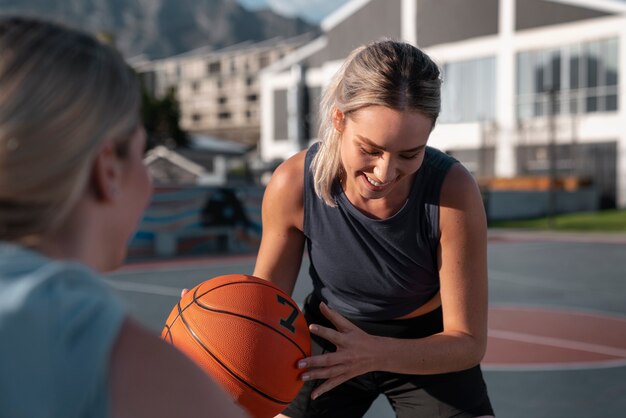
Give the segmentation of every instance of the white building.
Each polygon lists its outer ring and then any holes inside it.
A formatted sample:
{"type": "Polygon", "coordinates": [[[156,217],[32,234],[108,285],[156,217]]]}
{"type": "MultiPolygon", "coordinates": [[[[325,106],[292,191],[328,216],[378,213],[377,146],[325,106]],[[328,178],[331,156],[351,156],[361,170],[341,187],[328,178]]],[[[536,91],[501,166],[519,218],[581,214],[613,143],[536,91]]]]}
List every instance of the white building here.
{"type": "Polygon", "coordinates": [[[592,177],[601,197],[601,206],[626,207],[626,65],[626,3],[611,0],[352,0],[322,22],[322,35],[268,68],[262,76],[261,156],[266,161],[288,158],[316,139],[318,102],[321,92],[350,50],[361,44],[384,37],[407,40],[425,50],[443,69],[442,113],[429,143],[457,157],[477,176],[500,177],[546,175],[553,166],[558,176],[592,177]],[[550,149],[555,149],[555,164],[550,164],[550,149]]]}
{"type": "Polygon", "coordinates": [[[173,88],[180,105],[181,116],[180,123],[182,129],[188,132],[205,134],[251,144],[258,144],[260,132],[259,112],[260,92],[258,77],[261,70],[311,40],[312,35],[308,34],[292,38],[275,38],[260,42],[245,42],[217,50],[205,47],[172,57],[152,61],[136,62],[135,67],[142,77],[150,92],[160,98],[173,88]]]}

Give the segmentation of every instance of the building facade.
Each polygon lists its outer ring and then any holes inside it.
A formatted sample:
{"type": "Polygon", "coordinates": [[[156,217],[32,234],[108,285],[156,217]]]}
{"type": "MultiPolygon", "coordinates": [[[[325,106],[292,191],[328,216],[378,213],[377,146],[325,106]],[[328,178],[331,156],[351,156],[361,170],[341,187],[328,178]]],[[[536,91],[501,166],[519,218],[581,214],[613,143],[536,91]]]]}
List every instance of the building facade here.
{"type": "Polygon", "coordinates": [[[352,0],[322,22],[322,35],[267,69],[261,79],[262,120],[261,125],[261,155],[264,160],[286,159],[317,139],[317,108],[322,90],[350,51],[361,44],[385,37],[405,40],[425,50],[442,68],[442,113],[429,143],[460,159],[479,178],[507,178],[523,176],[553,176],[591,179],[598,190],[601,207],[626,207],[626,85],[623,81],[626,67],[626,4],[610,0],[352,0]]]}
{"type": "Polygon", "coordinates": [[[158,60],[140,63],[135,66],[150,93],[158,97],[162,97],[173,89],[179,102],[181,115],[180,124],[183,130],[193,133],[200,133],[249,144],[257,145],[260,135],[260,92],[259,75],[262,69],[279,60],[311,39],[312,35],[303,35],[295,38],[276,38],[256,43],[246,42],[218,50],[202,48],[176,56],[158,60]]]}

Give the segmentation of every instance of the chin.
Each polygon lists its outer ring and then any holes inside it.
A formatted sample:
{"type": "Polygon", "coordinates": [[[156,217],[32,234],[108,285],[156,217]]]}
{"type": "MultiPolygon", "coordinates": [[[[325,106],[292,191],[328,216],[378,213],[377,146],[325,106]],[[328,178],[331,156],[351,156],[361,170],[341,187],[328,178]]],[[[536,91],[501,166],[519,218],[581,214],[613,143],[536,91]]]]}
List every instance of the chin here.
{"type": "Polygon", "coordinates": [[[364,173],[359,176],[359,180],[361,183],[361,195],[368,198],[372,199],[376,199],[381,198],[387,196],[391,192],[392,192],[397,184],[398,178],[383,186],[375,186],[370,183],[364,173]]]}

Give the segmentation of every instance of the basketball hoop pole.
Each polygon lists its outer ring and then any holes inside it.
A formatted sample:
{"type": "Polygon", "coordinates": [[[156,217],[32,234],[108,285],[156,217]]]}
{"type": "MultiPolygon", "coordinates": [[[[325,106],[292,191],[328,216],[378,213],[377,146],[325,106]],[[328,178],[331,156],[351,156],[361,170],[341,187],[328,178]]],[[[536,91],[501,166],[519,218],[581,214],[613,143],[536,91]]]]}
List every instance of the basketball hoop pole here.
{"type": "Polygon", "coordinates": [[[556,123],[557,89],[553,86],[548,89],[546,93],[548,97],[548,136],[549,134],[548,143],[549,186],[548,193],[548,212],[547,216],[549,229],[555,229],[555,217],[557,209],[556,194],[557,171],[556,140],[556,123]]]}

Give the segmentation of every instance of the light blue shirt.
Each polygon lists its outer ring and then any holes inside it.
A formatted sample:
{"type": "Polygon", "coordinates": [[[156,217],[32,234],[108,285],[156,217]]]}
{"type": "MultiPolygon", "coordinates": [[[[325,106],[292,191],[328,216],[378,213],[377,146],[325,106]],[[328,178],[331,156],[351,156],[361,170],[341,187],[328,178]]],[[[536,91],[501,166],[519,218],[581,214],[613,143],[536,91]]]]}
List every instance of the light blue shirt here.
{"type": "Polygon", "coordinates": [[[0,242],[0,418],[51,418],[106,417],[108,413],[108,365],[111,351],[125,316],[125,308],[98,275],[80,263],[54,261],[35,252],[15,245],[0,242]]]}

